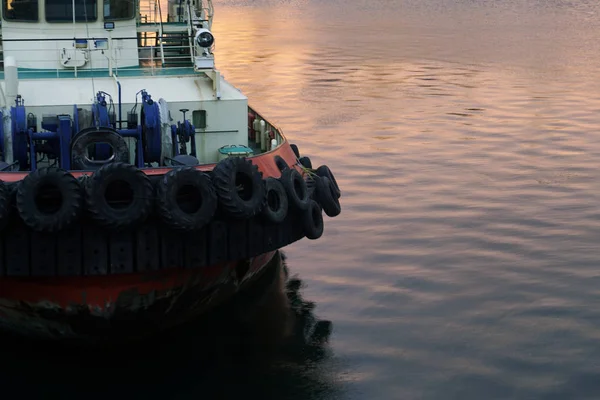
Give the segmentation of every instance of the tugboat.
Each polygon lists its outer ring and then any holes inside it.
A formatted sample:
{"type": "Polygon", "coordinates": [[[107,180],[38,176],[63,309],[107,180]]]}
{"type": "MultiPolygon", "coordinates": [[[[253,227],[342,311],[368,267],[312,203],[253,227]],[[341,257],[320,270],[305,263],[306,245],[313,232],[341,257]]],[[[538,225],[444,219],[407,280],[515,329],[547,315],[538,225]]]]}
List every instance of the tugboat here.
{"type": "Polygon", "coordinates": [[[248,105],[248,99],[221,75],[215,66],[213,24],[214,9],[211,0],[168,0],[167,7],[158,0],[2,0],[0,170],[0,330],[23,337],[78,342],[131,339],[151,335],[196,318],[252,284],[275,260],[278,250],[302,238],[317,239],[324,233],[323,212],[331,218],[340,214],[340,188],[326,164],[314,169],[309,157],[303,157],[277,127],[248,105]]]}

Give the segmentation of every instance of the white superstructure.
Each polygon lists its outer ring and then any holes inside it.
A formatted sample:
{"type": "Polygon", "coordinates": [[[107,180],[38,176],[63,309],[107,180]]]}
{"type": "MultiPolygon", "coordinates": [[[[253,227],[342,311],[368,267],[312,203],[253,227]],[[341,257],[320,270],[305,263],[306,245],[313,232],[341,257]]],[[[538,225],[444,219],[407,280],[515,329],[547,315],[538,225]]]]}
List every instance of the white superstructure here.
{"type": "Polygon", "coordinates": [[[44,130],[42,123],[47,116],[70,115],[75,121],[74,104],[80,111],[78,129],[85,129],[85,111],[91,109],[98,100],[97,93],[105,92],[113,105],[110,111],[115,129],[126,129],[130,112],[143,125],[140,110],[140,91],[145,90],[160,106],[160,121],[166,133],[168,127],[184,121],[183,115],[194,127],[196,156],[201,163],[211,163],[219,160],[219,147],[230,145],[248,145],[248,101],[242,93],[222,78],[214,64],[214,38],[211,32],[213,9],[211,0],[169,0],[166,11],[158,0],[2,0],[2,49],[3,63],[0,104],[3,108],[4,125],[3,160],[10,163],[14,158],[9,129],[15,130],[10,109],[18,95],[24,102],[29,127],[39,133],[44,130]]]}

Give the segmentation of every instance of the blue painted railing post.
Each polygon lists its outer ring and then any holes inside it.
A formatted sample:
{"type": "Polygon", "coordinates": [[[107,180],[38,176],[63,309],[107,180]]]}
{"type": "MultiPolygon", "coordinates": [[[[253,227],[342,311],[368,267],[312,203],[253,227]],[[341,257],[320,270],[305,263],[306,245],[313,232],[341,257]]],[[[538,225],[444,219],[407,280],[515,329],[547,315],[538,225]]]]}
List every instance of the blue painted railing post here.
{"type": "Polygon", "coordinates": [[[71,120],[70,116],[66,115],[60,115],[59,118],[58,134],[60,142],[60,160],[61,168],[68,170],[71,168],[71,153],[70,149],[71,143],[71,120]]]}

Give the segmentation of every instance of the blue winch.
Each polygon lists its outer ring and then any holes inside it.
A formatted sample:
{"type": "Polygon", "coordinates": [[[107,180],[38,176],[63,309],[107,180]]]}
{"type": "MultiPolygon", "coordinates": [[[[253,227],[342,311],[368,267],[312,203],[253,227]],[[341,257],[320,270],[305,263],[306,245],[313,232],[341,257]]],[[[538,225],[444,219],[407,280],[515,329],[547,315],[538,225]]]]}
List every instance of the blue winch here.
{"type": "Polygon", "coordinates": [[[194,135],[195,129],[185,114],[188,110],[182,108],[183,120],[169,126],[166,121],[161,121],[161,111],[159,102],[154,101],[149,93],[143,89],[136,94],[136,104],[127,114],[127,120],[121,120],[121,104],[119,91],[119,111],[118,120],[112,96],[104,91],[98,91],[90,111],[73,106],[73,114],[43,115],[40,132],[37,127],[37,117],[31,113],[27,114],[23,99],[19,94],[10,110],[11,125],[10,132],[6,132],[4,125],[0,123],[0,143],[1,161],[10,162],[12,152],[12,164],[3,168],[24,171],[35,170],[40,163],[46,162],[53,166],[57,165],[66,170],[94,170],[111,161],[129,162],[140,168],[148,166],[163,166],[165,161],[178,155],[187,154],[187,143],[190,143],[190,156],[196,157],[196,148],[194,135]],[[128,138],[135,139],[135,161],[131,163],[129,144],[128,138]],[[141,106],[139,122],[137,112],[139,94],[141,98],[141,106]],[[6,144],[12,147],[5,150],[6,144]]]}
{"type": "Polygon", "coordinates": [[[181,109],[179,110],[183,115],[183,122],[178,122],[177,125],[172,125],[171,128],[172,138],[174,144],[179,143],[180,145],[179,147],[175,146],[175,151],[176,155],[183,155],[187,154],[186,143],[190,142],[190,155],[196,157],[195,128],[189,121],[185,119],[185,113],[189,111],[188,109],[181,109]]]}

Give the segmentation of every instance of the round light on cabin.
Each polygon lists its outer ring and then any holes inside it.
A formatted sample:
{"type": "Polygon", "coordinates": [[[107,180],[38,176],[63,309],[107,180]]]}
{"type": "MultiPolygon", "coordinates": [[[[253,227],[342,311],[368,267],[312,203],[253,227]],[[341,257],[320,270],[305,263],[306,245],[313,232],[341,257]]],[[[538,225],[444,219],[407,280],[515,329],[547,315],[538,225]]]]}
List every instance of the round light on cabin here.
{"type": "Polygon", "coordinates": [[[205,48],[211,47],[214,42],[214,36],[208,31],[204,31],[199,33],[196,37],[196,41],[198,45],[199,46],[205,48]]]}

